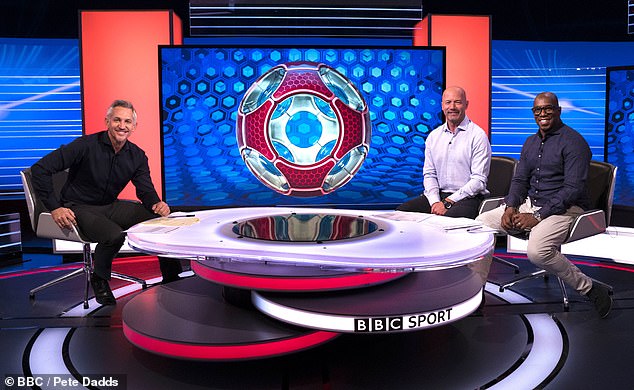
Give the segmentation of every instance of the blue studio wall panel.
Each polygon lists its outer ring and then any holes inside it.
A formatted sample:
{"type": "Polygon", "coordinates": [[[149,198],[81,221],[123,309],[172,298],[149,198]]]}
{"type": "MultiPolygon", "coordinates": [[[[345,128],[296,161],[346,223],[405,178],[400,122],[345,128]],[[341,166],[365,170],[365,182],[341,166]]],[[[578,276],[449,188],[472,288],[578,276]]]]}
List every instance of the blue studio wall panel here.
{"type": "Polygon", "coordinates": [[[615,204],[634,206],[634,66],[628,67],[608,68],[607,77],[606,121],[607,125],[606,138],[607,161],[618,167],[614,201],[615,204]]]}
{"type": "MultiPolygon", "coordinates": [[[[590,145],[595,161],[613,161],[611,154],[618,152],[620,145],[606,149],[605,139],[606,131],[606,67],[634,64],[634,43],[624,42],[550,42],[494,41],[492,47],[492,121],[491,140],[493,153],[518,158],[524,140],[537,129],[530,109],[534,98],[539,92],[548,91],[556,93],[560,100],[563,121],[581,133],[590,145]]],[[[620,194],[632,193],[632,186],[625,186],[621,176],[630,170],[630,162],[621,159],[617,164],[618,170],[615,204],[634,205],[620,194]]]]}
{"type": "MultiPolygon", "coordinates": [[[[492,122],[491,137],[493,153],[517,157],[521,146],[526,137],[535,131],[535,124],[529,110],[536,93],[547,90],[557,93],[561,99],[564,121],[581,132],[591,145],[594,159],[614,162],[619,168],[615,203],[633,205],[632,199],[625,197],[633,192],[622,175],[629,177],[634,165],[624,144],[628,136],[615,133],[606,138],[606,120],[610,114],[606,109],[606,68],[634,65],[634,43],[584,42],[542,42],[492,41],[492,122]]],[[[35,39],[12,39],[0,39],[0,161],[0,199],[17,199],[23,196],[18,172],[60,145],[71,141],[82,134],[79,76],[79,50],[77,40],[35,39]]],[[[264,40],[250,42],[254,44],[298,44],[293,40],[264,40]]],[[[205,41],[187,39],[188,44],[217,44],[219,40],[205,41]]],[[[385,41],[391,46],[407,46],[407,40],[385,41]]],[[[222,44],[242,44],[245,40],[232,38],[222,44]]],[[[311,38],[302,44],[321,44],[322,40],[311,38]]],[[[353,45],[359,40],[350,39],[339,42],[343,45],[353,45]]],[[[368,45],[379,44],[374,41],[362,43],[368,45]]]]}
{"type": "Polygon", "coordinates": [[[24,198],[19,172],[62,144],[68,143],[82,134],[79,65],[78,40],[36,39],[0,39],[0,200],[24,198]]]}

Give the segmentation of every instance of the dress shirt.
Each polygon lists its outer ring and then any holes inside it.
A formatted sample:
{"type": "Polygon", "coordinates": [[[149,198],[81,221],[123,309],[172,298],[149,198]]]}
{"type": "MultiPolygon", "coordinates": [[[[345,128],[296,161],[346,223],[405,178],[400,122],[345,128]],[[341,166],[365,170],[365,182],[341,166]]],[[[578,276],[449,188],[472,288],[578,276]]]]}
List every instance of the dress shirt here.
{"type": "Polygon", "coordinates": [[[491,149],[487,135],[484,130],[470,120],[466,116],[453,134],[449,129],[446,122],[431,132],[425,141],[425,158],[423,170],[423,176],[424,194],[432,205],[440,200],[440,192],[452,193],[448,198],[455,202],[481,194],[488,195],[486,185],[490,167],[491,149]]]}
{"type": "Polygon", "coordinates": [[[505,199],[506,204],[511,207],[518,207],[529,196],[533,205],[540,207],[539,212],[542,219],[552,215],[565,213],[568,208],[575,205],[587,210],[589,206],[589,199],[587,189],[587,177],[592,154],[586,141],[579,133],[563,123],[560,128],[549,133],[543,138],[539,132],[527,138],[522,148],[519,162],[508,194],[505,199]]]}
{"type": "Polygon", "coordinates": [[[131,181],[136,188],[136,195],[148,209],[160,201],[151,180],[148,159],[144,151],[136,145],[128,140],[117,154],[116,154],[106,131],[80,137],[48,154],[32,166],[32,173],[34,188],[45,206],[50,210],[69,204],[105,205],[114,202],[127,184],[131,181]],[[52,174],[69,168],[68,179],[61,192],[61,199],[56,198],[53,191],[52,174]]]}

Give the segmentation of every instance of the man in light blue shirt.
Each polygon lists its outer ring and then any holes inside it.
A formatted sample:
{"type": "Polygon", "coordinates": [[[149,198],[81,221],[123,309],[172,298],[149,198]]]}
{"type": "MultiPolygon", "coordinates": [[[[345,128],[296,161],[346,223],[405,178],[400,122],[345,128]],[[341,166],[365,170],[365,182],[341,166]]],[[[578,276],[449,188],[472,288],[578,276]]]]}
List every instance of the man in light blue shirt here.
{"type": "Polygon", "coordinates": [[[491,157],[491,149],[488,137],[484,130],[470,120],[466,115],[468,104],[465,91],[459,87],[449,87],[444,92],[442,98],[442,109],[447,121],[431,132],[426,140],[423,173],[424,194],[399,206],[396,210],[429,213],[446,216],[476,218],[481,201],[489,193],[486,189],[491,157]]]}

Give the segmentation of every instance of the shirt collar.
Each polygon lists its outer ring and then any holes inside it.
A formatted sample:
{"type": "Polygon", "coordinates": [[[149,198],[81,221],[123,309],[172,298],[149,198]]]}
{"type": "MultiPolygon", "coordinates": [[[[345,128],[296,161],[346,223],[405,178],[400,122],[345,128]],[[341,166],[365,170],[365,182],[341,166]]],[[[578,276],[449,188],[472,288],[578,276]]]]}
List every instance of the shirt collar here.
{"type": "MultiPolygon", "coordinates": [[[[114,148],[108,135],[108,131],[106,130],[101,132],[100,137],[100,142],[104,143],[105,144],[114,151],[114,148]]],[[[121,150],[119,151],[122,152],[128,150],[129,146],[129,140],[126,140],[121,150]]]]}
{"type": "MultiPolygon", "coordinates": [[[[461,130],[463,131],[467,130],[467,127],[470,122],[471,122],[466,114],[462,122],[458,125],[457,130],[461,130]]],[[[449,132],[450,132],[449,128],[448,127],[447,121],[445,121],[442,126],[443,130],[449,132]]]]}
{"type": "Polygon", "coordinates": [[[562,122],[560,127],[546,134],[545,137],[542,138],[542,135],[539,129],[537,130],[537,134],[539,138],[543,139],[544,140],[551,137],[555,135],[559,135],[561,131],[561,129],[566,125],[562,122]]]}

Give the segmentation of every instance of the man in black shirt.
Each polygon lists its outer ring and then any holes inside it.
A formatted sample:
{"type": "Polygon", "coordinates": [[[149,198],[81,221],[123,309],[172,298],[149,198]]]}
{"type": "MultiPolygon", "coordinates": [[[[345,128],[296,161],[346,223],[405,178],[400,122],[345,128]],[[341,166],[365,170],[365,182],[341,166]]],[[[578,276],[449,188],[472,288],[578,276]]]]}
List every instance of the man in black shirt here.
{"type": "Polygon", "coordinates": [[[592,279],[585,275],[560,252],[560,247],[566,239],[574,218],[590,207],[586,183],[591,159],[591,152],[587,143],[580,134],[563,123],[560,117],[561,111],[557,96],[549,91],[540,94],[535,98],[532,111],[539,130],[525,141],[521,152],[520,159],[505,202],[501,207],[482,214],[476,218],[486,225],[498,230],[515,231],[530,231],[527,249],[527,257],[534,264],[556,275],[566,283],[591,300],[602,319],[608,315],[612,304],[607,288],[598,284],[593,284],[592,279]]]}
{"type": "MultiPolygon", "coordinates": [[[[61,228],[76,224],[88,239],[97,243],[94,254],[94,269],[90,280],[98,303],[105,305],[114,305],[116,301],[109,286],[112,262],[125,240],[125,230],[138,223],[159,216],[167,216],[170,212],[169,206],[159,198],[151,180],[147,156],[144,151],[128,139],[136,127],[137,116],[132,103],[116,99],[108,109],[105,120],[107,130],[78,138],[48,154],[31,167],[34,189],[45,206],[50,210],[54,220],[61,228]],[[68,179],[61,191],[60,199],[56,198],[53,189],[52,175],[65,169],[69,170],[68,179]],[[131,180],[136,189],[136,194],[141,203],[117,200],[118,195],[131,180]]],[[[179,260],[159,259],[164,282],[175,280],[182,270],[179,260]]]]}

